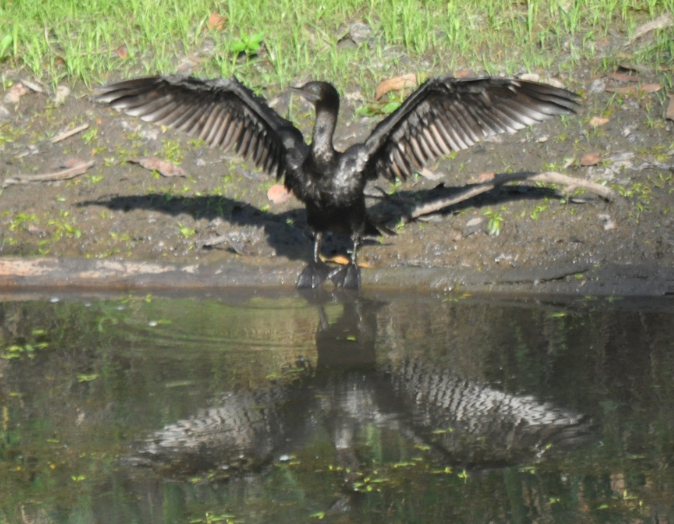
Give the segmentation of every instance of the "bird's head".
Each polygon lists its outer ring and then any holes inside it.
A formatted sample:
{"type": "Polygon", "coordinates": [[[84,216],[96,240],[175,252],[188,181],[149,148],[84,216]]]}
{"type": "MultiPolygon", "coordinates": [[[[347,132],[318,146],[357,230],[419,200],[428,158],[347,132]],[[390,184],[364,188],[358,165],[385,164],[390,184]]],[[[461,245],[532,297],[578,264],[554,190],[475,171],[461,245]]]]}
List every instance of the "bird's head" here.
{"type": "Polygon", "coordinates": [[[339,96],[335,88],[330,83],[324,82],[310,82],[300,87],[291,87],[291,90],[301,96],[316,107],[321,106],[339,106],[339,96]]]}

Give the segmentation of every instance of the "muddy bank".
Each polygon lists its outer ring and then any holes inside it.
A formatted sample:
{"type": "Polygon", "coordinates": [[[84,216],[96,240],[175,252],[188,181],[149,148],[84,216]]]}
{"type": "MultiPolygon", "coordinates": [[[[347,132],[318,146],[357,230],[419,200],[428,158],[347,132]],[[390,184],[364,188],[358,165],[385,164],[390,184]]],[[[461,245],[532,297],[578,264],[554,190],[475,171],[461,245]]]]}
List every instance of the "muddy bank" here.
{"type": "MultiPolygon", "coordinates": [[[[364,269],[362,273],[364,289],[395,290],[416,290],[446,293],[484,292],[514,294],[552,294],[594,296],[635,296],[674,297],[674,268],[648,264],[638,265],[570,263],[528,268],[476,271],[466,268],[404,268],[364,269]]],[[[0,258],[0,288],[7,290],[49,289],[58,290],[117,291],[140,290],[154,291],[208,289],[213,291],[231,288],[292,287],[302,266],[295,264],[277,264],[273,266],[259,267],[233,262],[222,264],[198,264],[186,266],[141,262],[102,260],[40,258],[26,259],[0,258]]]]}
{"type": "MultiPolygon", "coordinates": [[[[581,68],[563,79],[564,85],[585,95],[581,115],[542,123],[513,135],[499,136],[430,166],[430,176],[417,176],[396,187],[380,180],[370,187],[369,209],[376,218],[395,228],[411,207],[423,201],[448,195],[495,172],[556,170],[581,179],[605,184],[621,195],[612,204],[581,190],[566,193],[562,187],[526,182],[502,187],[397,228],[397,236],[366,241],[359,258],[371,268],[363,271],[364,286],[448,289],[513,290],[591,294],[666,294],[672,291],[671,270],[674,266],[674,145],[671,122],[664,119],[667,100],[664,88],[652,93],[637,89],[619,94],[604,89],[621,87],[606,75],[581,68]],[[582,159],[595,152],[597,164],[584,167],[582,159]],[[388,195],[382,199],[376,185],[388,195]]],[[[171,130],[162,129],[93,104],[83,89],[57,108],[46,93],[28,92],[0,126],[0,179],[58,171],[75,159],[95,164],[84,174],[62,181],[9,185],[0,196],[0,256],[4,257],[2,285],[100,285],[80,275],[100,270],[111,287],[158,286],[292,285],[310,257],[312,245],[302,206],[294,199],[278,205],[268,201],[267,192],[275,181],[240,161],[171,130]],[[172,162],[184,170],[186,176],[167,178],[128,161],[153,156],[172,162]],[[44,257],[61,260],[48,276],[18,274],[22,259],[31,267],[45,267],[44,257]],[[134,262],[164,268],[147,276],[129,274],[126,268],[134,262]],[[68,128],[86,124],[88,128],[54,144],[48,139],[68,128]]],[[[345,99],[336,138],[340,148],[364,139],[381,117],[366,118],[355,115],[356,103],[345,99]]],[[[295,105],[290,113],[306,134],[313,122],[311,110],[295,105]]],[[[348,239],[332,237],[325,242],[325,255],[346,254],[348,239]]],[[[640,71],[638,85],[667,84],[661,71],[640,71]]],[[[264,93],[277,99],[276,109],[286,115],[290,94],[286,91],[264,93]]]]}

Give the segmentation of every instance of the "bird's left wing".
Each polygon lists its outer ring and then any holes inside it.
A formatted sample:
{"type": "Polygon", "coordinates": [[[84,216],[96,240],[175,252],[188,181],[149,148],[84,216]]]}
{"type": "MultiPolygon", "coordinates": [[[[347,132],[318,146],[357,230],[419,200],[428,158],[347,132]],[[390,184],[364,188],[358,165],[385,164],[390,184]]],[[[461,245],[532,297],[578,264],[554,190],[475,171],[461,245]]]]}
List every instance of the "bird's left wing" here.
{"type": "Polygon", "coordinates": [[[146,121],[178,129],[203,140],[213,147],[219,146],[225,150],[234,149],[236,153],[252,161],[268,173],[280,178],[286,171],[289,150],[304,151],[306,147],[301,132],[267,105],[263,99],[257,96],[235,78],[210,80],[176,75],[140,78],[113,83],[96,88],[94,100],[122,110],[130,115],[139,117],[146,121]]]}
{"type": "Polygon", "coordinates": [[[370,180],[382,176],[390,180],[404,179],[431,161],[450,152],[465,149],[491,135],[514,131],[557,115],[573,113],[579,108],[578,95],[566,90],[549,85],[514,79],[493,78],[459,79],[447,76],[430,79],[417,89],[398,109],[377,125],[360,150],[360,158],[364,165],[366,175],[370,180]]]}

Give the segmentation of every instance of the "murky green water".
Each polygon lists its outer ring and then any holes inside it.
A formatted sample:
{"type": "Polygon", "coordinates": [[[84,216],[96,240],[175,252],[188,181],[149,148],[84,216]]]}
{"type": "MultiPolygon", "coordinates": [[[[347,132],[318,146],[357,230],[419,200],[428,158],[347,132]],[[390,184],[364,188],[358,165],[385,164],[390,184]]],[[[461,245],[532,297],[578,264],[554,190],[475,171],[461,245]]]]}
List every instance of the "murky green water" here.
{"type": "Polygon", "coordinates": [[[365,293],[359,298],[324,295],[308,298],[293,293],[189,298],[135,296],[103,300],[81,297],[5,296],[0,312],[0,523],[209,523],[382,522],[391,523],[506,522],[673,522],[674,514],[674,302],[600,299],[501,300],[485,297],[377,296],[365,293]]]}

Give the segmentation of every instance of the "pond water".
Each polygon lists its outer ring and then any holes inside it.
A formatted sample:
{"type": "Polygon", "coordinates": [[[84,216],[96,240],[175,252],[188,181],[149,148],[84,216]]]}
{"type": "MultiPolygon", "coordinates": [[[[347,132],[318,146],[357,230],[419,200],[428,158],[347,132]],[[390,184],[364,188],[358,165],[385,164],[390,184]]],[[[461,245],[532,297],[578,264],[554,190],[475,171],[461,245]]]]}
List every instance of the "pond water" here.
{"type": "Polygon", "coordinates": [[[382,522],[391,523],[506,522],[674,522],[674,301],[612,297],[565,298],[362,294],[358,296],[267,291],[226,293],[187,297],[144,295],[101,297],[58,294],[2,296],[0,306],[0,523],[211,523],[382,522]]]}

